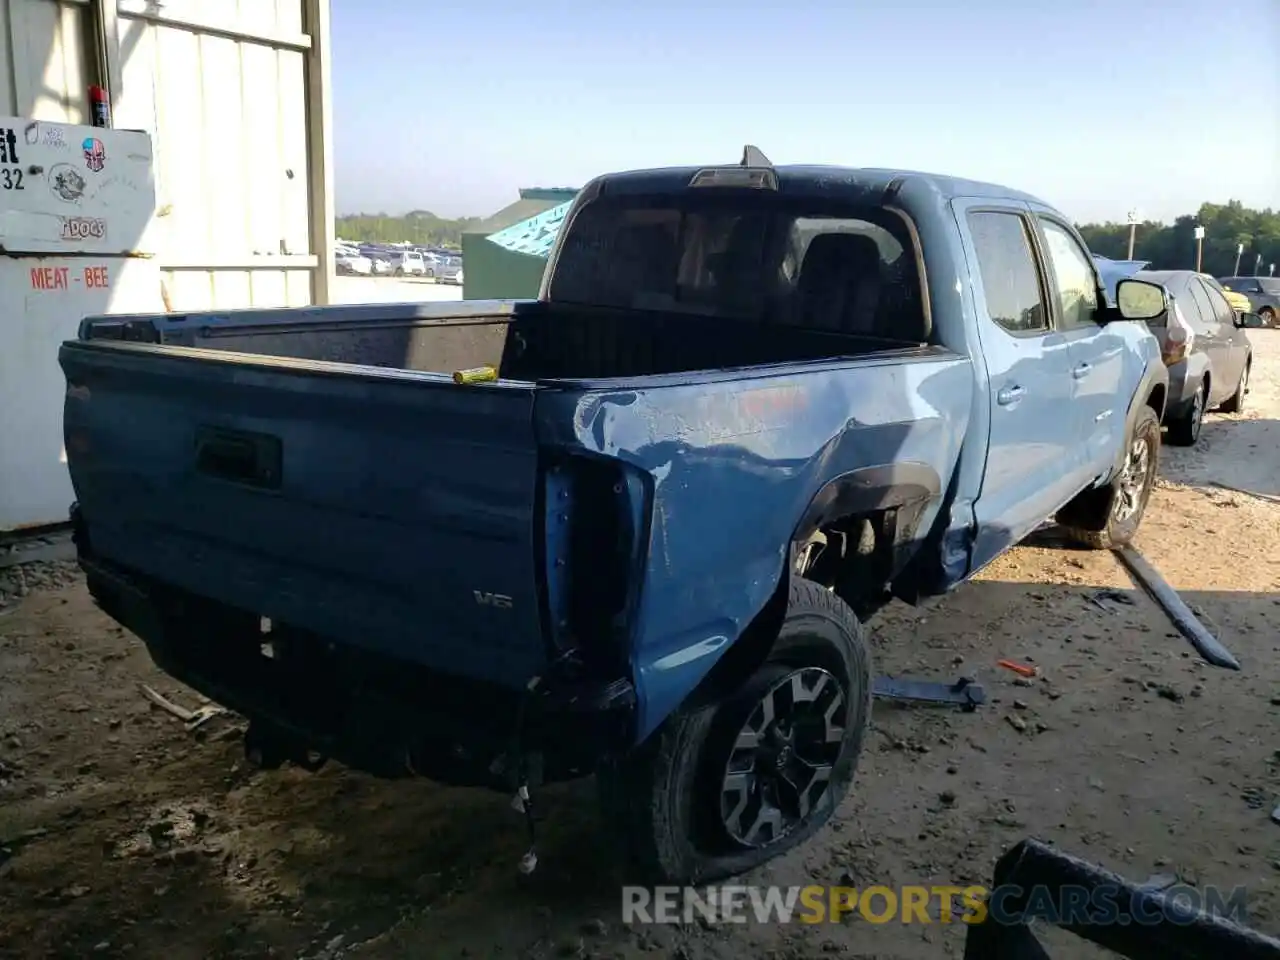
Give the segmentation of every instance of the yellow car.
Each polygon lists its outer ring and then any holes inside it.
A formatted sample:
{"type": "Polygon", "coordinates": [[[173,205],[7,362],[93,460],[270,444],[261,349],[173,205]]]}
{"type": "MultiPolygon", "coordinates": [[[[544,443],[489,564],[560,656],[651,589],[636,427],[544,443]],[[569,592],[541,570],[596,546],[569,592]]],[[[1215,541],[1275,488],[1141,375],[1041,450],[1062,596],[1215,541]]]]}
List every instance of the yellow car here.
{"type": "Polygon", "coordinates": [[[1251,305],[1249,299],[1242,294],[1230,290],[1224,289],[1223,293],[1228,302],[1237,313],[1251,312],[1251,305]]]}

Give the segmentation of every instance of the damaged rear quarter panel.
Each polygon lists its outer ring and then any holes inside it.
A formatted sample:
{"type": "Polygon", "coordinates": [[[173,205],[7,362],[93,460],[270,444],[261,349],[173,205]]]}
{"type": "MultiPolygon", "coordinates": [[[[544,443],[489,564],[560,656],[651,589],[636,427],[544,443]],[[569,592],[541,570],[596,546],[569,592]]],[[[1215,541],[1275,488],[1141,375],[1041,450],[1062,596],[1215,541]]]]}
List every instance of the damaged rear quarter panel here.
{"type": "MultiPolygon", "coordinates": [[[[548,443],[618,457],[649,476],[653,490],[649,537],[638,606],[631,628],[630,662],[638,697],[637,740],[643,740],[687,697],[767,602],[782,577],[793,533],[812,498],[829,480],[863,467],[908,462],[924,464],[939,476],[943,490],[954,468],[968,420],[973,377],[969,359],[937,347],[893,351],[866,358],[771,368],[565,385],[539,401],[553,407],[537,416],[541,427],[566,434],[541,438],[548,443]]],[[[929,504],[917,529],[928,531],[940,506],[929,504]]]]}

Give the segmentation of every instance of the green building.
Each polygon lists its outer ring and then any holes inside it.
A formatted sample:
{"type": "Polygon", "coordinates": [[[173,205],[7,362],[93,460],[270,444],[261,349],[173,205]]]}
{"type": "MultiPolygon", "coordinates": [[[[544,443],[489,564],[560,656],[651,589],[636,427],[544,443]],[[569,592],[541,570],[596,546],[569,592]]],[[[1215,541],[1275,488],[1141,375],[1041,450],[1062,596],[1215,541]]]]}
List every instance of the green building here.
{"type": "Polygon", "coordinates": [[[549,252],[571,202],[579,191],[571,188],[524,188],[519,191],[520,199],[477,225],[462,235],[464,271],[464,298],[469,299],[515,299],[536,297],[549,252]]]}

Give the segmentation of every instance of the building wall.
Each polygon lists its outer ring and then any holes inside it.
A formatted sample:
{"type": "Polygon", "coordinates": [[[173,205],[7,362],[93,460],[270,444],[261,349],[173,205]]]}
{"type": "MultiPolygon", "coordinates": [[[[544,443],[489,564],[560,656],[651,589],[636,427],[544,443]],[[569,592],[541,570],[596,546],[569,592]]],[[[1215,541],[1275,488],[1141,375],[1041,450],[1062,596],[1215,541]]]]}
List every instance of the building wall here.
{"type": "Polygon", "coordinates": [[[168,302],[175,311],[326,303],[332,268],[332,190],[329,153],[328,0],[170,0],[162,5],[146,0],[0,0],[0,114],[71,123],[88,123],[87,87],[94,82],[110,89],[115,127],[147,130],[153,137],[157,194],[156,236],[168,302]]]}

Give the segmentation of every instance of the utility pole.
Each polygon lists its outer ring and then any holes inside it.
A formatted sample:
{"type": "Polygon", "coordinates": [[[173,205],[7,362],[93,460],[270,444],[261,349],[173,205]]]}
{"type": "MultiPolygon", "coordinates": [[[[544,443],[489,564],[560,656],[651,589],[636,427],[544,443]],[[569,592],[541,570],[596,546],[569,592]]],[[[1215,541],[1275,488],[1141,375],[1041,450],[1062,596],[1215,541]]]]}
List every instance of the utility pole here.
{"type": "Polygon", "coordinates": [[[1257,253],[1255,261],[1254,276],[1260,275],[1260,269],[1262,257],[1261,253],[1257,253]]]}
{"type": "Polygon", "coordinates": [[[1128,249],[1127,259],[1131,261],[1134,259],[1134,255],[1136,234],[1136,227],[1138,223],[1138,213],[1135,209],[1128,212],[1127,220],[1129,228],[1128,249]]]}
{"type": "Polygon", "coordinates": [[[1237,251],[1237,255],[1233,271],[1232,276],[1239,276],[1240,263],[1244,248],[1244,243],[1238,243],[1237,251]]]}
{"type": "Polygon", "coordinates": [[[1202,262],[1203,242],[1205,235],[1205,228],[1197,225],[1194,229],[1194,237],[1196,241],[1196,249],[1195,270],[1197,273],[1201,272],[1202,262]]]}
{"type": "Polygon", "coordinates": [[[1276,266],[1274,262],[1269,265],[1269,276],[1274,277],[1276,266]]]}

